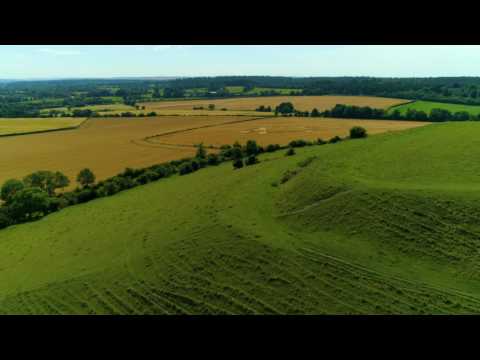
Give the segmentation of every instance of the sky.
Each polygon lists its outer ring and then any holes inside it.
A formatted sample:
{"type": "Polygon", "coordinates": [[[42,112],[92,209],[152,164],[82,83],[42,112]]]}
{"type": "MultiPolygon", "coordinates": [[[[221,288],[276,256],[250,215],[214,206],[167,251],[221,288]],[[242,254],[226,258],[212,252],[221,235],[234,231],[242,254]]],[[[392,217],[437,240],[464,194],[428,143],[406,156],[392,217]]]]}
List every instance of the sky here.
{"type": "Polygon", "coordinates": [[[403,77],[468,76],[480,76],[480,46],[438,45],[421,46],[379,45],[248,45],[241,46],[225,45],[140,45],[120,46],[116,45],[100,46],[38,45],[20,46],[0,45],[0,79],[84,78],[138,76],[207,76],[240,75],[301,76],[358,76],[403,77]]]}

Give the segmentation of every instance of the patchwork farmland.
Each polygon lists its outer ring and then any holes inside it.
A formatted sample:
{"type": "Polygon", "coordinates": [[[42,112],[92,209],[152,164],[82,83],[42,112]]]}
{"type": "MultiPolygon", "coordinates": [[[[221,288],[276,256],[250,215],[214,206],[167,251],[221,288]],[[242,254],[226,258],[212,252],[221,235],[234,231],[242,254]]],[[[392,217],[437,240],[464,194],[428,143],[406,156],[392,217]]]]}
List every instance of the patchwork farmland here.
{"type": "Polygon", "coordinates": [[[160,112],[164,110],[191,110],[195,107],[201,107],[208,108],[208,104],[214,104],[217,109],[226,108],[227,110],[244,111],[252,111],[263,105],[272,107],[273,108],[283,102],[290,102],[294,105],[296,109],[303,111],[311,111],[314,107],[321,111],[333,108],[337,104],[342,104],[360,106],[369,106],[373,108],[380,108],[385,109],[408,102],[408,100],[398,99],[363,96],[276,96],[274,97],[253,97],[239,98],[217,99],[193,100],[172,101],[148,102],[139,104],[145,107],[146,111],[153,111],[160,112]]]}
{"type": "Polygon", "coordinates": [[[256,140],[260,145],[277,144],[284,145],[293,140],[302,139],[313,141],[319,139],[328,140],[335,136],[346,137],[353,126],[362,126],[371,134],[400,130],[427,125],[427,122],[402,121],[392,121],[341,119],[314,119],[289,117],[287,118],[280,118],[260,119],[253,121],[238,122],[207,128],[202,128],[172,133],[162,134],[145,140],[150,144],[178,145],[182,146],[202,143],[206,146],[218,147],[225,144],[231,144],[238,140],[241,144],[251,139],[256,140]]]}
{"type": "MultiPolygon", "coordinates": [[[[334,136],[346,136],[352,126],[362,124],[371,134],[426,125],[427,123],[392,121],[368,121],[329,119],[277,118],[266,119],[260,117],[232,116],[161,116],[143,118],[92,118],[74,130],[0,138],[0,153],[4,161],[0,162],[0,182],[13,178],[21,178],[37,170],[62,171],[72,180],[82,168],[88,167],[92,169],[99,180],[115,175],[128,167],[139,168],[195,155],[196,148],[193,146],[202,142],[206,145],[219,146],[237,141],[244,142],[253,138],[263,145],[274,143],[285,145],[291,141],[302,138],[313,140],[320,138],[327,139],[334,136]]],[[[60,125],[65,122],[61,119],[50,119],[49,124],[59,121],[60,125]]],[[[46,120],[31,120],[41,123],[46,120]]]]}
{"type": "Polygon", "coordinates": [[[451,274],[461,274],[464,268],[455,259],[469,262],[469,251],[477,232],[474,220],[458,210],[463,206],[474,212],[476,204],[457,199],[458,193],[448,191],[461,173],[467,190],[475,188],[476,170],[459,162],[459,154],[473,149],[458,143],[458,138],[473,138],[478,131],[474,122],[459,127],[432,125],[428,122],[283,116],[254,111],[260,105],[273,107],[290,100],[298,110],[327,110],[339,103],[385,109],[407,102],[397,99],[348,96],[275,97],[166,101],[140,104],[142,111],[123,104],[90,106],[101,114],[128,111],[135,113],[158,112],[158,117],[4,119],[4,134],[14,135],[0,138],[0,183],[40,170],[60,171],[72,179],[68,191],[76,187],[75,177],[86,166],[94,172],[97,182],[123,172],[126,167],[136,169],[193,156],[202,142],[209,152],[218,152],[221,145],[254,140],[261,146],[272,144],[286,145],[293,140],[328,140],[334,136],[348,137],[352,127],[361,126],[370,134],[369,139],[295,149],[294,156],[285,157],[286,150],[258,155],[260,163],[234,172],[230,160],[187,176],[174,176],[87,203],[71,205],[38,221],[3,228],[0,249],[9,256],[0,260],[0,313],[149,314],[201,314],[364,313],[476,313],[480,302],[473,294],[475,285],[471,280],[456,281],[451,274]],[[438,198],[449,204],[467,230],[457,226],[450,214],[435,217],[443,203],[432,205],[428,197],[436,191],[444,194],[438,198]],[[429,244],[439,238],[435,256],[430,255],[428,247],[421,242],[412,243],[409,231],[400,224],[411,217],[411,227],[419,226],[419,237],[429,244]],[[429,226],[444,227],[463,235],[460,246],[447,231],[438,236],[429,226]],[[408,281],[413,263],[420,271],[422,280],[408,281]],[[40,268],[19,284],[17,274],[26,274],[34,265],[40,268]],[[447,148],[435,142],[439,137],[455,151],[450,159],[447,148]],[[442,174],[442,183],[435,184],[428,174],[442,174]],[[443,166],[438,154],[450,160],[443,166]],[[418,160],[425,164],[420,171],[415,165],[418,160]],[[416,186],[405,180],[416,176],[416,186]],[[383,204],[392,197],[396,206],[383,204]],[[405,156],[409,163],[398,167],[405,156]],[[384,193],[393,186],[397,193],[384,193]],[[207,110],[209,104],[215,104],[215,110],[207,110]]]}
{"type": "MultiPolygon", "coordinates": [[[[194,100],[190,99],[178,100],[167,100],[148,102],[140,102],[135,106],[131,106],[120,103],[108,105],[91,105],[80,107],[71,107],[70,111],[87,109],[97,112],[100,115],[108,116],[129,112],[135,114],[146,114],[153,111],[159,115],[168,115],[191,116],[195,115],[222,116],[230,115],[235,116],[251,116],[256,109],[261,106],[269,106],[273,109],[282,102],[291,102],[298,110],[305,111],[310,111],[315,108],[320,111],[330,109],[337,104],[342,104],[360,106],[368,106],[375,108],[387,109],[393,106],[397,106],[408,102],[408,100],[401,99],[385,98],[366,96],[326,96],[278,96],[244,97],[221,99],[210,99],[194,100]],[[215,110],[207,110],[210,104],[215,105],[215,110]]],[[[50,108],[42,110],[43,115],[54,110],[61,112],[70,110],[66,107],[50,108]]],[[[273,115],[273,113],[262,113],[262,116],[273,115]]]]}

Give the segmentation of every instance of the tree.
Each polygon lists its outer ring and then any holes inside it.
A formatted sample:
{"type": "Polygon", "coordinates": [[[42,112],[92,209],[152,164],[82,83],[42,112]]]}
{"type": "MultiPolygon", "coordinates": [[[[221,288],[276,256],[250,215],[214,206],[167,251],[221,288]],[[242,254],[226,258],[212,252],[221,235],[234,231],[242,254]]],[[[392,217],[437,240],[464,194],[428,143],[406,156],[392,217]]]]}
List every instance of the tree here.
{"type": "Polygon", "coordinates": [[[319,113],[318,109],[314,108],[311,113],[311,117],[320,117],[320,111],[319,113]]]}
{"type": "Polygon", "coordinates": [[[367,137],[367,132],[365,128],[359,126],[355,126],[350,129],[350,138],[354,139],[359,138],[363,138],[367,137]]]}
{"type": "Polygon", "coordinates": [[[209,110],[211,111],[215,110],[215,104],[209,104],[208,107],[209,110]]]}
{"type": "Polygon", "coordinates": [[[257,144],[255,140],[248,140],[246,144],[246,152],[247,156],[253,155],[257,155],[259,153],[259,149],[257,144]]]}
{"type": "Polygon", "coordinates": [[[470,120],[470,115],[468,112],[464,111],[459,111],[461,112],[455,112],[453,115],[453,120],[456,121],[466,121],[470,120]]]}
{"type": "Polygon", "coordinates": [[[430,112],[429,120],[435,122],[448,121],[452,119],[452,115],[451,112],[445,109],[433,108],[430,112]]]}
{"type": "Polygon", "coordinates": [[[230,157],[235,160],[242,159],[243,157],[243,153],[241,145],[237,142],[234,143],[232,148],[231,149],[230,153],[230,157]]]}
{"type": "Polygon", "coordinates": [[[244,166],[243,159],[239,158],[240,159],[236,159],[233,161],[233,165],[234,169],[239,169],[243,167],[244,166]]]}
{"type": "Polygon", "coordinates": [[[95,176],[92,171],[88,168],[84,168],[86,169],[81,170],[77,176],[77,182],[83,187],[88,187],[95,183],[95,176]]]}
{"type": "Polygon", "coordinates": [[[62,186],[57,186],[57,180],[62,184],[66,181],[60,177],[60,174],[65,176],[59,172],[58,173],[59,175],[50,171],[41,170],[33,173],[27,176],[23,180],[24,184],[28,187],[37,187],[48,193],[50,196],[54,195],[55,189],[62,186]]]}
{"type": "Polygon", "coordinates": [[[0,198],[7,204],[9,204],[16,193],[21,190],[25,187],[23,183],[23,182],[20,181],[16,179],[11,179],[6,181],[3,185],[1,189],[0,198]]]}
{"type": "Polygon", "coordinates": [[[295,109],[292,103],[290,102],[284,102],[282,103],[276,107],[275,111],[283,115],[287,114],[291,114],[295,112],[295,109]]]}
{"type": "Polygon", "coordinates": [[[197,148],[196,156],[195,157],[199,159],[206,159],[207,155],[207,153],[203,144],[204,143],[200,143],[197,148]]]}
{"type": "Polygon", "coordinates": [[[55,189],[57,188],[61,188],[62,190],[70,184],[70,181],[68,177],[62,173],[58,171],[54,173],[54,183],[55,189]]]}
{"type": "Polygon", "coordinates": [[[27,187],[15,193],[15,194],[12,198],[9,208],[12,218],[16,222],[20,222],[42,216],[48,212],[50,205],[49,196],[45,191],[37,187],[27,187]]]}

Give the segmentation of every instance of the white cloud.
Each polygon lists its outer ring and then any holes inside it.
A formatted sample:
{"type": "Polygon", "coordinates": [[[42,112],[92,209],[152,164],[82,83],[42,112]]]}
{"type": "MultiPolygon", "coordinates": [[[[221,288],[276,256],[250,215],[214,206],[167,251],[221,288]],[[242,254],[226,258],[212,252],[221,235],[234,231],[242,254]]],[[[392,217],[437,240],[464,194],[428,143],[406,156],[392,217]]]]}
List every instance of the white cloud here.
{"type": "Polygon", "coordinates": [[[63,56],[78,55],[82,54],[82,52],[77,50],[66,49],[50,48],[40,48],[38,51],[40,52],[49,54],[57,56],[63,56]]]}

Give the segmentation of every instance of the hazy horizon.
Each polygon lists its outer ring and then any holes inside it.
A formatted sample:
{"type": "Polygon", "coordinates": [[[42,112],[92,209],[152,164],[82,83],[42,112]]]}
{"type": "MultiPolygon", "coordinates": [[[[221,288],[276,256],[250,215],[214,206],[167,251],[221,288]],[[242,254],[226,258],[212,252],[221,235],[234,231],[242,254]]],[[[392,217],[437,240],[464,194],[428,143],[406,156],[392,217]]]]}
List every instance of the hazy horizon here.
{"type": "Polygon", "coordinates": [[[123,46],[111,45],[104,46],[34,45],[1,45],[0,79],[5,80],[93,79],[100,78],[175,77],[256,76],[315,77],[352,77],[391,77],[395,78],[414,77],[472,77],[480,75],[480,46],[474,45],[340,45],[184,45],[127,45],[123,46]]]}

